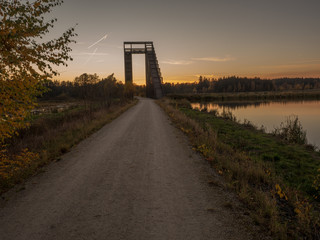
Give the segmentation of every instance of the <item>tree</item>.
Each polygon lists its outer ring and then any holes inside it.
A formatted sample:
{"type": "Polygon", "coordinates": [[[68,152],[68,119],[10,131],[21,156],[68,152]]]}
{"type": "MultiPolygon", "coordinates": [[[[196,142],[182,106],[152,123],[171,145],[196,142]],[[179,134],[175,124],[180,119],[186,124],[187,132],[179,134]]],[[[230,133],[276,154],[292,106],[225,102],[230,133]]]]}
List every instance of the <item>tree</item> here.
{"type": "Polygon", "coordinates": [[[74,82],[80,86],[83,86],[95,84],[99,81],[99,77],[96,73],[94,74],[90,74],[84,73],[78,77],[75,78],[74,82]]]}
{"type": "Polygon", "coordinates": [[[125,97],[132,100],[134,96],[135,92],[135,88],[132,82],[126,82],[125,85],[124,89],[124,93],[125,97]]]}
{"type": "Polygon", "coordinates": [[[52,66],[67,65],[66,62],[72,59],[69,54],[71,51],[69,44],[75,42],[73,39],[76,35],[73,27],[68,29],[58,38],[47,41],[43,40],[45,36],[54,25],[57,19],[45,20],[44,15],[51,12],[53,8],[62,4],[64,0],[36,0],[32,2],[28,1],[12,0],[0,0],[0,117],[0,144],[2,145],[5,139],[13,136],[19,128],[23,128],[27,125],[25,119],[30,109],[34,107],[37,94],[41,94],[44,90],[41,86],[41,82],[59,73],[52,66]]]}
{"type": "MultiPolygon", "coordinates": [[[[90,74],[84,73],[74,79],[74,84],[79,87],[78,92],[81,98],[87,101],[90,99],[93,100],[95,97],[95,84],[99,82],[100,80],[98,75],[96,74],[90,74]]],[[[86,103],[87,106],[87,102],[86,103]]]]}

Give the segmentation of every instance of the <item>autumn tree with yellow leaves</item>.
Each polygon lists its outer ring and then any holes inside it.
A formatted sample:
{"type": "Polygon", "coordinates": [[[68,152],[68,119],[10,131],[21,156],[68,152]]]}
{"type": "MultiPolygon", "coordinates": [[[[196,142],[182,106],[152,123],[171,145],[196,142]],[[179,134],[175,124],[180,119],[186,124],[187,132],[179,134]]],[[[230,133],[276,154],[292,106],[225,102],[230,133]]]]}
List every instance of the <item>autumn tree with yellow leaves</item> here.
{"type": "Polygon", "coordinates": [[[51,78],[59,73],[53,67],[61,65],[67,65],[66,62],[72,59],[69,54],[72,51],[68,44],[76,42],[73,39],[76,35],[73,27],[66,30],[60,37],[50,40],[44,40],[50,29],[53,28],[57,19],[46,20],[44,15],[50,13],[53,8],[62,4],[64,0],[36,0],[32,1],[26,0],[0,0],[0,180],[9,178],[26,165],[31,158],[37,157],[37,154],[31,153],[26,149],[14,156],[8,156],[6,150],[5,144],[6,140],[17,134],[18,130],[28,126],[26,119],[30,111],[36,105],[36,97],[44,91],[42,84],[45,80],[51,78]]]}
{"type": "Polygon", "coordinates": [[[51,12],[53,8],[62,4],[63,0],[39,0],[31,1],[9,0],[0,0],[0,104],[0,144],[4,143],[5,139],[12,137],[18,129],[23,128],[27,125],[25,119],[29,112],[35,105],[36,96],[42,93],[41,82],[59,73],[52,67],[60,65],[67,65],[66,62],[72,59],[69,54],[71,49],[68,45],[74,42],[73,37],[76,36],[73,28],[66,30],[59,38],[47,41],[43,40],[45,36],[54,25],[57,19],[45,20],[44,15],[51,12]]]}

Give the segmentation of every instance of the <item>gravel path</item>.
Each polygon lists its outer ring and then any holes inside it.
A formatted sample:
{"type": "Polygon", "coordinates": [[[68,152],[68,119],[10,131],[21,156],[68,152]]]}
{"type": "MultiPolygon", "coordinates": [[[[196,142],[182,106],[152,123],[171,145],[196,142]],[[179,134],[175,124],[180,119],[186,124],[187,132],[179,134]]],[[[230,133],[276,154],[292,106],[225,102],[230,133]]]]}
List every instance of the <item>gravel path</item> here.
{"type": "Polygon", "coordinates": [[[239,213],[239,206],[234,195],[223,188],[205,160],[192,150],[185,136],[173,126],[164,112],[151,99],[140,99],[139,103],[74,148],[59,161],[51,164],[45,171],[27,182],[21,191],[11,191],[4,196],[9,200],[1,202],[0,217],[0,240],[15,239],[37,240],[54,239],[64,240],[71,239],[133,239],[137,240],[166,239],[202,239],[257,239],[251,232],[254,227],[249,224],[246,216],[239,213]]]}

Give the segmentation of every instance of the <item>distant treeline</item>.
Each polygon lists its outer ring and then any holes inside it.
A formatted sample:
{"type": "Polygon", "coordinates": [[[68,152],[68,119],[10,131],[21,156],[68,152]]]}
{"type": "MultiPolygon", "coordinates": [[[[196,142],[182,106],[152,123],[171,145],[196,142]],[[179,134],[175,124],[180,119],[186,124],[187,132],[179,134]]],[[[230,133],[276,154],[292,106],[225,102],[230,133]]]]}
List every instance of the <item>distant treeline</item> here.
{"type": "Polygon", "coordinates": [[[269,80],[257,78],[235,77],[237,76],[227,77],[216,79],[212,78],[212,79],[200,76],[198,82],[190,83],[164,83],[163,88],[166,94],[175,93],[173,94],[194,93],[208,93],[231,92],[245,92],[268,91],[278,91],[299,90],[316,89],[320,89],[320,78],[282,78],[269,80]]]}
{"type": "MultiPolygon", "coordinates": [[[[212,79],[200,76],[198,82],[188,83],[163,83],[162,87],[166,95],[167,94],[186,94],[209,93],[259,92],[260,91],[285,91],[315,89],[320,89],[320,78],[282,78],[270,80],[255,78],[237,77],[235,76],[216,79],[212,78],[212,79]]],[[[113,74],[101,79],[98,75],[85,73],[71,81],[54,81],[48,80],[45,84],[48,90],[42,97],[44,99],[61,99],[70,98],[94,101],[100,101],[101,100],[109,102],[113,99],[125,99],[134,95],[145,96],[146,89],[145,85],[126,84],[126,85],[116,79],[113,74]]]]}
{"type": "Polygon", "coordinates": [[[106,78],[101,79],[97,74],[89,74],[85,73],[75,78],[74,81],[57,81],[47,80],[44,84],[48,91],[42,95],[41,99],[50,100],[48,99],[57,100],[62,100],[70,98],[82,100],[95,101],[102,101],[108,104],[110,104],[112,100],[117,99],[124,100],[122,99],[131,98],[135,95],[141,95],[145,94],[145,87],[132,84],[124,84],[116,79],[113,73],[106,78]]]}

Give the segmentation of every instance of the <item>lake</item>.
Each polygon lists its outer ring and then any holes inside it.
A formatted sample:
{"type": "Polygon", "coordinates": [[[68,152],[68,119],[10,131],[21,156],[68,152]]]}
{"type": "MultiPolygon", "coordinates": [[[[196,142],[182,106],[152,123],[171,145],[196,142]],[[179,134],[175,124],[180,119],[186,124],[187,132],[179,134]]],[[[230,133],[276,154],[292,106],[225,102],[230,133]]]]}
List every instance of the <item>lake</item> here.
{"type": "Polygon", "coordinates": [[[223,110],[227,111],[231,111],[236,118],[242,122],[246,119],[253,123],[255,126],[259,127],[263,125],[267,132],[272,132],[275,127],[279,127],[281,122],[284,122],[286,118],[291,115],[297,115],[302,125],[304,130],[306,130],[307,134],[308,143],[320,147],[320,101],[296,101],[274,102],[264,102],[236,101],[232,102],[226,101],[222,102],[192,103],[192,108],[197,108],[201,110],[206,109],[208,111],[217,110],[220,114],[223,110]]]}

